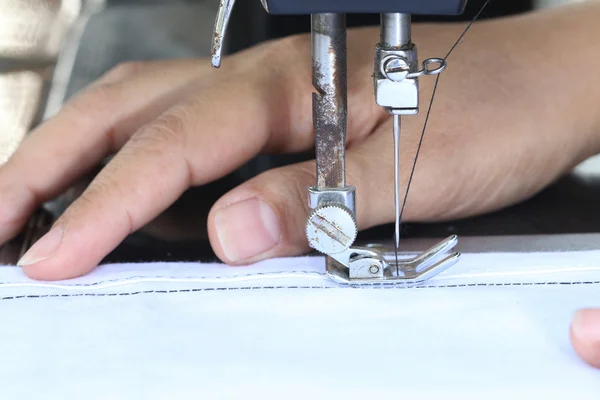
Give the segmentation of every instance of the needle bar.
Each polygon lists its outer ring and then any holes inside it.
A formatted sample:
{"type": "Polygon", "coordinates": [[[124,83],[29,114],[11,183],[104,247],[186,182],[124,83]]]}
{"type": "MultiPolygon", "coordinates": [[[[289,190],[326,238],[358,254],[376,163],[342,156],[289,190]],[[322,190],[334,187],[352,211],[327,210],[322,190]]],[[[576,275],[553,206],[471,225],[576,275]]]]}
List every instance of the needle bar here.
{"type": "Polygon", "coordinates": [[[317,187],[322,188],[345,188],[345,147],[347,124],[347,50],[346,17],[342,14],[313,14],[311,18],[313,59],[313,84],[316,90],[313,94],[313,118],[315,133],[317,176],[317,187]]]}

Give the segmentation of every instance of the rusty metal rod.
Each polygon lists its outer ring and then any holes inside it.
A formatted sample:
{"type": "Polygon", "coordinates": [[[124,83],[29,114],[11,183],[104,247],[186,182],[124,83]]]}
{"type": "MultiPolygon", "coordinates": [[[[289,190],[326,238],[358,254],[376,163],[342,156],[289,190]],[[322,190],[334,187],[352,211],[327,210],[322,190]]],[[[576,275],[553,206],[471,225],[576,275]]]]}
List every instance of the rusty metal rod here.
{"type": "Polygon", "coordinates": [[[345,145],[347,126],[347,57],[346,18],[344,14],[312,14],[311,19],[312,26],[313,84],[317,92],[313,94],[313,122],[315,131],[317,175],[317,187],[322,188],[341,188],[345,186],[345,145]]]}

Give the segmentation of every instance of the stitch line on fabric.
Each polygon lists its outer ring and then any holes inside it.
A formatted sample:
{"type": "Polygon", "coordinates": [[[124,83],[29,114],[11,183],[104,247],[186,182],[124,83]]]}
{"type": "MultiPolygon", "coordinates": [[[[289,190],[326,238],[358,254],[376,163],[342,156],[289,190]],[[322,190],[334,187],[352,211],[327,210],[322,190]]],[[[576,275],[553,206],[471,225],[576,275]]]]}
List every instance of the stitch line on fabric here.
{"type": "Polygon", "coordinates": [[[165,294],[218,291],[269,290],[294,289],[331,289],[338,288],[361,289],[400,289],[404,290],[452,288],[485,287],[502,287],[513,286],[517,287],[528,286],[564,286],[587,285],[599,285],[600,281],[578,281],[576,282],[533,282],[527,283],[517,282],[495,283],[477,283],[445,285],[423,285],[419,286],[381,285],[345,286],[254,286],[223,288],[216,288],[212,287],[206,288],[179,289],[165,290],[147,290],[130,292],[112,293],[79,293],[20,295],[0,297],[0,301],[5,300],[55,298],[86,297],[104,297],[131,296],[147,294],[165,294]]]}
{"type": "MultiPolygon", "coordinates": [[[[180,277],[172,276],[148,275],[149,276],[138,275],[99,281],[88,283],[75,283],[71,284],[67,283],[53,284],[37,284],[33,285],[27,282],[0,282],[0,290],[3,287],[15,287],[20,286],[25,287],[29,286],[44,287],[51,289],[84,288],[90,288],[115,283],[141,283],[138,281],[165,280],[165,281],[172,280],[181,281],[185,280],[196,281],[201,280],[216,281],[220,280],[227,281],[239,279],[250,278],[272,277],[276,278],[282,275],[303,275],[309,277],[325,277],[328,275],[324,272],[300,270],[294,270],[290,271],[260,272],[227,276],[184,276],[180,277]]],[[[468,275],[474,271],[487,272],[495,272],[502,271],[502,268],[494,269],[485,269],[479,270],[473,268],[467,271],[463,271],[460,275],[468,275]]],[[[576,268],[590,268],[586,265],[580,265],[569,268],[571,272],[578,272],[576,268]]],[[[394,283],[376,283],[372,285],[398,285],[394,283]]],[[[531,274],[538,274],[542,271],[536,270],[531,274]]],[[[549,271],[552,273],[564,271],[549,271]]],[[[595,268],[586,271],[596,270],[595,268]]],[[[544,268],[538,266],[537,268],[544,268]]]]}
{"type": "MultiPolygon", "coordinates": [[[[326,276],[327,273],[315,271],[293,270],[291,271],[259,272],[257,273],[242,274],[227,276],[184,276],[180,277],[172,276],[165,276],[153,275],[146,276],[142,275],[130,276],[123,278],[118,278],[87,283],[77,283],[71,284],[65,283],[61,283],[60,286],[81,287],[91,287],[111,283],[142,279],[159,279],[172,280],[176,279],[181,280],[198,280],[202,279],[211,280],[225,280],[241,278],[247,278],[282,275],[290,274],[307,275],[326,276]]],[[[2,286],[13,285],[18,282],[8,282],[0,282],[0,289],[2,286]]],[[[26,281],[23,285],[27,285],[26,281]]]]}

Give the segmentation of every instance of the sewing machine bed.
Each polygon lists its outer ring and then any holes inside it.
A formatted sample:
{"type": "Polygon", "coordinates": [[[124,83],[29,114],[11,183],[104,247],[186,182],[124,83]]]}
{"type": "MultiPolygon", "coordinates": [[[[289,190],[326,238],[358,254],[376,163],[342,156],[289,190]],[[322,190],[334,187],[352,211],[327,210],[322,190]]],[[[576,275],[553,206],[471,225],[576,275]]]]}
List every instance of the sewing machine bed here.
{"type": "MultiPolygon", "coordinates": [[[[112,67],[124,61],[205,56],[209,54],[209,43],[216,7],[211,1],[188,4],[184,2],[165,5],[125,5],[109,7],[93,15],[70,34],[64,50],[58,61],[56,75],[47,108],[47,115],[55,112],[63,102],[112,67]]],[[[600,243],[600,214],[596,210],[600,200],[600,161],[590,160],[575,171],[529,201],[489,215],[444,224],[409,224],[404,230],[408,239],[404,243],[410,250],[423,248],[432,241],[426,238],[438,238],[457,233],[461,238],[460,248],[464,251],[511,251],[596,249],[600,243]]],[[[214,259],[205,234],[206,216],[211,205],[220,195],[243,179],[271,166],[290,161],[279,158],[262,158],[254,161],[236,173],[208,186],[190,190],[168,211],[144,229],[129,238],[104,261],[109,262],[214,259]]],[[[381,227],[364,233],[358,239],[381,242],[391,241],[393,228],[381,227]]],[[[54,204],[54,211],[59,212],[70,201],[68,197],[54,204]]]]}

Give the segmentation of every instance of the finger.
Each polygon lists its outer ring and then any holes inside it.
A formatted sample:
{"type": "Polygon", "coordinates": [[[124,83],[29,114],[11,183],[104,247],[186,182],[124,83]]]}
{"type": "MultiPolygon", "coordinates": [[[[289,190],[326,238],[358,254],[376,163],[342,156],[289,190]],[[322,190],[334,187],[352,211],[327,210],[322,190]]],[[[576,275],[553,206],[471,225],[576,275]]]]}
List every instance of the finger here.
{"type": "Polygon", "coordinates": [[[48,234],[32,247],[19,263],[27,274],[33,278],[56,280],[82,275],[94,267],[128,235],[148,222],[171,204],[191,185],[203,184],[229,173],[249,160],[265,146],[270,136],[271,127],[282,121],[277,115],[287,115],[279,106],[282,102],[281,85],[265,85],[261,79],[253,80],[243,75],[202,91],[185,102],[170,109],[160,117],[137,132],[96,178],[79,199],[73,203],[48,234]]]}
{"type": "Polygon", "coordinates": [[[577,312],[573,320],[571,328],[571,341],[575,350],[582,359],[591,365],[600,368],[600,309],[585,309],[577,312]]]}
{"type": "Polygon", "coordinates": [[[161,113],[180,96],[182,91],[189,90],[188,82],[196,77],[197,62],[187,61],[180,63],[125,64],[108,73],[98,84],[85,91],[68,104],[58,115],[35,129],[9,161],[0,170],[0,244],[16,234],[36,206],[60,193],[77,177],[98,163],[104,156],[120,147],[136,128],[146,123],[161,113]]]}
{"type": "MultiPolygon", "coordinates": [[[[306,221],[309,210],[307,202],[308,196],[307,187],[316,185],[316,171],[315,162],[311,161],[284,167],[268,171],[244,183],[221,198],[214,206],[209,215],[208,222],[209,237],[216,254],[225,262],[231,264],[246,264],[273,257],[299,255],[309,250],[305,234],[306,221]]],[[[389,221],[393,218],[393,188],[392,169],[387,166],[393,165],[393,154],[381,154],[381,146],[389,143],[382,137],[370,137],[368,140],[348,150],[346,158],[346,182],[356,187],[357,222],[360,230],[389,221]]]]}

